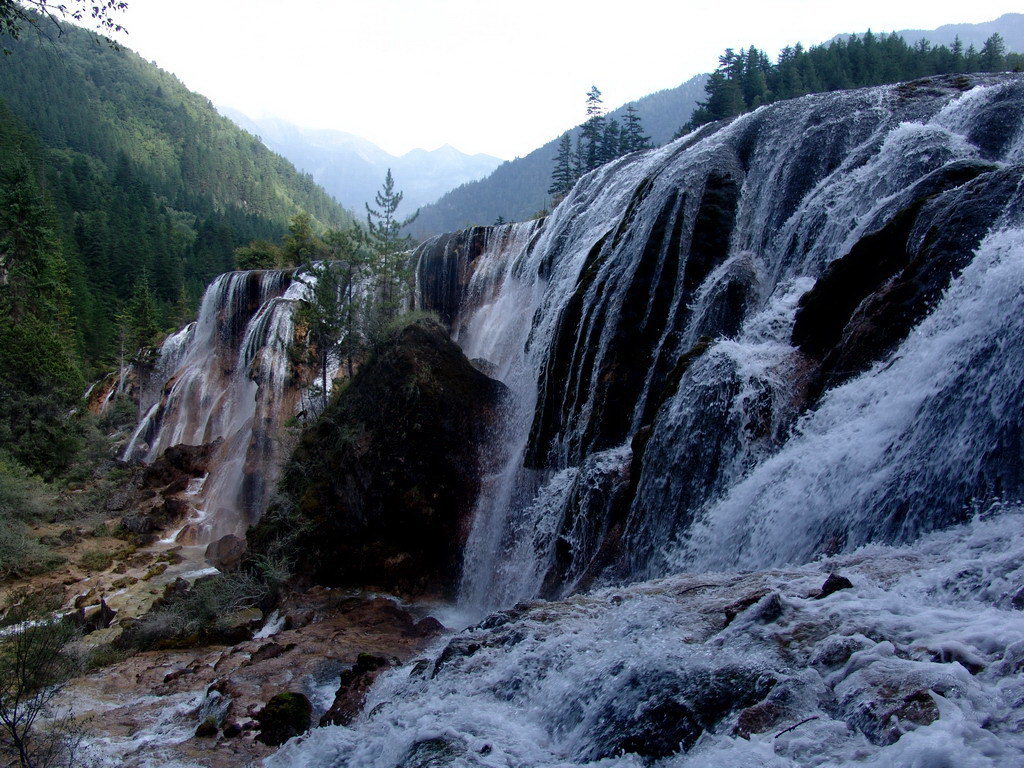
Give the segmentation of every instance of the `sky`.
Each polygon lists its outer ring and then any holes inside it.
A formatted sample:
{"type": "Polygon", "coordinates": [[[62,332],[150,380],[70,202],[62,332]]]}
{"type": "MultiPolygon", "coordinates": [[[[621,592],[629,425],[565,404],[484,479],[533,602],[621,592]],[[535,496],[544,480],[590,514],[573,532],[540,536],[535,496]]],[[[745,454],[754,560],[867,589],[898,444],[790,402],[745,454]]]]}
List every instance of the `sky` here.
{"type": "Polygon", "coordinates": [[[339,129],[368,139],[395,154],[450,144],[467,153],[487,153],[506,159],[526,154],[584,119],[584,94],[594,83],[602,90],[606,106],[612,108],[713,69],[723,48],[754,45],[774,56],[783,46],[799,41],[809,46],[845,32],[929,29],[948,23],[982,22],[1019,9],[1019,0],[865,0],[838,3],[831,0],[732,0],[728,2],[681,0],[515,0],[509,3],[478,0],[130,0],[121,20],[129,32],[121,41],[215,102],[256,117],[273,115],[305,127],[339,129]]]}

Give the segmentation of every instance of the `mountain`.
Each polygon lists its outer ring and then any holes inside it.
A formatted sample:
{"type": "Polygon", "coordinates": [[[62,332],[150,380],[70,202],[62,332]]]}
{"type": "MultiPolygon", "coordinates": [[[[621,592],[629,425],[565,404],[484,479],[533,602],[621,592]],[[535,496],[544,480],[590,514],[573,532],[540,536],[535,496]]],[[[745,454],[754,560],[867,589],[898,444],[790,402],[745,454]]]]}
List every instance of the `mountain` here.
{"type": "Polygon", "coordinates": [[[901,30],[896,33],[912,44],[922,39],[927,39],[933,44],[951,45],[958,36],[965,46],[973,45],[979,49],[992,34],[997,33],[1002,36],[1006,44],[1007,50],[1020,52],[1024,51],[1024,13],[1007,13],[995,20],[976,24],[950,24],[941,26],[933,30],[901,30]]]}
{"type": "Polygon", "coordinates": [[[341,131],[304,128],[275,117],[254,119],[232,108],[221,108],[222,113],[246,130],[260,138],[267,147],[291,160],[297,167],[307,172],[343,205],[361,212],[364,202],[372,202],[389,168],[404,196],[402,211],[407,213],[433,202],[444,193],[458,186],[485,177],[502,162],[499,158],[484,154],[468,155],[447,144],[433,151],[415,149],[401,156],[392,155],[366,139],[341,131]]]}
{"type": "Polygon", "coordinates": [[[69,268],[84,357],[95,362],[113,353],[113,316],[143,277],[151,278],[161,327],[176,326],[175,306],[196,302],[211,278],[233,267],[233,249],[255,238],[277,239],[286,231],[289,218],[303,209],[324,226],[345,227],[355,220],[313,180],[218,113],[207,98],[188,90],[177,78],[123,47],[115,49],[93,33],[68,25],[62,35],[50,41],[32,34],[0,40],[9,51],[0,68],[0,118],[14,131],[30,134],[32,149],[19,151],[42,177],[69,268]]]}
{"type": "MultiPolygon", "coordinates": [[[[547,192],[557,147],[558,136],[526,156],[503,163],[488,178],[465,184],[447,193],[436,202],[421,209],[420,216],[410,229],[413,234],[421,237],[480,224],[490,224],[500,216],[507,220],[523,220],[550,206],[550,197],[547,192]]],[[[704,95],[704,86],[708,75],[701,74],[694,77],[677,87],[656,92],[633,102],[646,132],[657,145],[667,142],[686,121],[704,95]]],[[[624,106],[609,113],[609,117],[621,120],[626,111],[624,106]]],[[[579,127],[572,129],[574,139],[579,127]]]]}

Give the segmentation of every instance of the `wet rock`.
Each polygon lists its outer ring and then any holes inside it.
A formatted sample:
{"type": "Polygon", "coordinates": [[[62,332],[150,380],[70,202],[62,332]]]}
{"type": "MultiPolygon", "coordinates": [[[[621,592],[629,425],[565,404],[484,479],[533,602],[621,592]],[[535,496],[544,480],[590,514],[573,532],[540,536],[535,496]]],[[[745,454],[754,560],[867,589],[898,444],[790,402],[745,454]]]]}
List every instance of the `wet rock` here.
{"type": "Polygon", "coordinates": [[[333,704],[320,720],[320,725],[349,725],[362,709],[368,691],[379,674],[392,665],[391,661],[382,657],[361,653],[353,667],[340,675],[339,685],[333,704]]]}
{"type": "Polygon", "coordinates": [[[253,664],[279,657],[285,653],[287,648],[275,642],[270,642],[261,646],[251,654],[250,664],[253,664]]]}
{"type": "Polygon", "coordinates": [[[397,768],[442,768],[453,765],[455,761],[466,754],[466,747],[464,743],[441,737],[419,741],[414,744],[398,765],[397,768]]]}
{"type": "Polygon", "coordinates": [[[413,628],[413,634],[418,637],[430,637],[444,633],[446,629],[442,623],[433,617],[428,616],[416,623],[413,628]]]}
{"type": "Polygon", "coordinates": [[[205,558],[206,562],[224,572],[232,571],[238,568],[246,551],[246,540],[233,534],[229,534],[209,544],[205,552],[205,558]]]}
{"type": "Polygon", "coordinates": [[[190,483],[190,478],[187,476],[182,476],[172,482],[160,492],[162,496],[167,497],[186,491],[190,483]]]}
{"type": "Polygon", "coordinates": [[[838,591],[853,588],[852,582],[847,578],[832,572],[827,578],[820,591],[815,597],[815,599],[822,599],[838,591]]]}
{"type": "Polygon", "coordinates": [[[598,718],[589,739],[590,745],[579,757],[588,760],[611,758],[623,753],[634,754],[651,761],[691,749],[702,733],[711,729],[733,711],[751,706],[765,698],[775,683],[774,677],[759,670],[735,666],[727,666],[714,669],[694,669],[679,673],[658,671],[638,672],[629,675],[598,718]]]}
{"type": "Polygon", "coordinates": [[[747,740],[752,735],[766,732],[779,724],[788,715],[788,709],[782,704],[772,701],[763,701],[740,712],[733,734],[747,740]]]}
{"type": "Polygon", "coordinates": [[[154,488],[165,488],[173,483],[178,483],[184,478],[187,482],[189,478],[201,477],[208,472],[211,458],[223,441],[219,439],[213,442],[198,446],[186,445],[179,445],[168,448],[151,464],[145,468],[142,477],[143,487],[154,488]]]}
{"type": "Polygon", "coordinates": [[[810,664],[815,667],[836,668],[846,663],[853,654],[874,644],[864,636],[857,636],[834,636],[827,638],[818,645],[811,658],[810,664]]]}
{"type": "Polygon", "coordinates": [[[810,382],[808,393],[813,401],[824,391],[861,372],[893,350],[921,320],[949,284],[973,258],[975,248],[1018,185],[1019,171],[1000,168],[980,160],[961,160],[937,170],[909,191],[907,205],[887,222],[855,244],[848,254],[832,262],[811,290],[801,300],[792,332],[793,344],[820,363],[810,382]]]}
{"type": "Polygon", "coordinates": [[[217,722],[212,718],[207,718],[198,726],[195,732],[195,736],[198,738],[211,738],[216,736],[218,732],[217,722]]]}
{"type": "Polygon", "coordinates": [[[471,656],[481,649],[482,646],[479,641],[471,637],[465,636],[456,636],[444,649],[437,659],[432,670],[431,677],[436,677],[443,668],[455,660],[471,656]]]}
{"type": "Polygon", "coordinates": [[[256,715],[259,729],[255,739],[270,746],[279,746],[291,738],[306,732],[311,727],[312,707],[307,697],[301,693],[289,692],[274,695],[256,715]]]}
{"type": "Polygon", "coordinates": [[[236,722],[231,721],[225,723],[222,729],[222,735],[226,738],[235,738],[241,735],[242,731],[242,727],[236,722]]]}
{"type": "Polygon", "coordinates": [[[295,506],[272,509],[247,534],[250,551],[255,555],[270,549],[275,541],[294,534],[297,574],[313,583],[349,587],[374,587],[403,594],[453,594],[459,577],[462,552],[481,479],[480,451],[505,396],[504,386],[478,372],[436,322],[418,321],[399,330],[361,368],[351,383],[314,426],[305,432],[283,474],[282,489],[295,506]]]}

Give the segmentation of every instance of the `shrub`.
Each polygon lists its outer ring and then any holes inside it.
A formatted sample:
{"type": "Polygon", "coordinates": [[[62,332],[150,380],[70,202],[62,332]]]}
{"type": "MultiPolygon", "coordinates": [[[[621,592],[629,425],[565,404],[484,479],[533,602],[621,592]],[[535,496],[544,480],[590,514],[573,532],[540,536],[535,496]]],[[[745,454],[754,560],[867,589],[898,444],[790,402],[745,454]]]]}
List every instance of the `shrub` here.
{"type": "Polygon", "coordinates": [[[242,610],[259,606],[270,594],[267,584],[252,574],[240,572],[212,576],[197,580],[190,588],[180,589],[164,600],[135,624],[129,631],[127,643],[139,649],[166,648],[194,645],[218,640],[235,627],[231,626],[232,616],[242,610]]]}
{"type": "Polygon", "coordinates": [[[54,606],[39,598],[24,597],[8,608],[0,625],[0,731],[0,753],[4,765],[19,765],[25,768],[78,765],[77,754],[83,734],[70,713],[59,717],[51,705],[79,666],[69,649],[78,631],[70,621],[56,619],[53,614],[54,606]],[[45,730],[38,725],[44,718],[46,722],[45,730]]]}

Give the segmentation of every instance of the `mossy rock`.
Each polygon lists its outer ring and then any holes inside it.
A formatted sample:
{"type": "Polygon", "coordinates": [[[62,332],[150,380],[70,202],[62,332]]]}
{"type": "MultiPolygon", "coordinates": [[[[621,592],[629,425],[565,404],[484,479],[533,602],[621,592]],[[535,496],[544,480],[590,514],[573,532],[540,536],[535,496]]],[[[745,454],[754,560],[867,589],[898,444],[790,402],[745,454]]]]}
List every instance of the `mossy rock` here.
{"type": "Polygon", "coordinates": [[[270,746],[279,746],[291,738],[306,732],[311,728],[312,706],[307,697],[301,693],[289,692],[275,695],[256,716],[260,729],[255,739],[270,746]]]}

